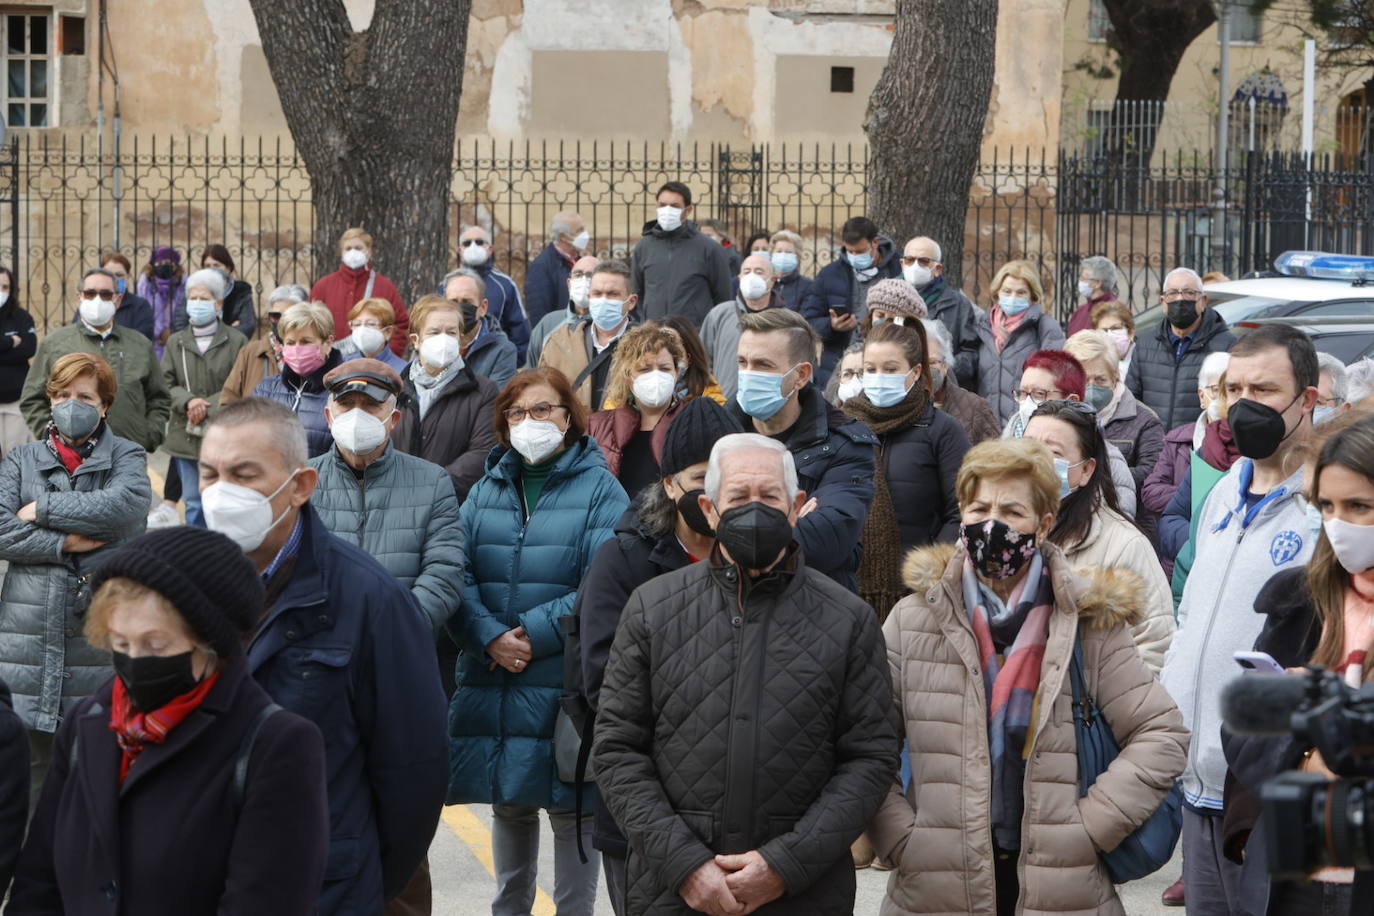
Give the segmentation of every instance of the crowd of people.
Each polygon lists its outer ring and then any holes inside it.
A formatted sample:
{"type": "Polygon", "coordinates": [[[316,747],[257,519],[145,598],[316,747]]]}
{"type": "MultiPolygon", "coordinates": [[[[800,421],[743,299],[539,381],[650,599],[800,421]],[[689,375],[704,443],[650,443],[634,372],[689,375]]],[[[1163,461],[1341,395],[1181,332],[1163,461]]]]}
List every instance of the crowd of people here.
{"type": "Polygon", "coordinates": [[[373,239],[359,227],[341,235],[338,268],[311,286],[278,286],[257,304],[224,245],[209,245],[189,274],[177,249],[158,248],[138,275],[117,251],[83,273],[72,323],[39,337],[10,271],[0,274],[0,722],[0,876],[12,913],[430,913],[428,851],[443,804],[491,805],[495,916],[529,913],[535,900],[541,814],[552,824],[557,912],[590,916],[602,881],[616,913],[852,913],[858,867],[890,870],[884,913],[1124,912],[1103,858],[1180,793],[1184,875],[1164,896],[1204,914],[1329,913],[1350,897],[1350,873],[1326,870],[1309,883],[1269,881],[1256,802],[1263,781],[1288,768],[1331,774],[1303,741],[1231,736],[1218,716],[1237,650],[1264,650],[1289,669],[1320,661],[1358,685],[1374,658],[1374,411],[1374,368],[1320,355],[1300,329],[1272,324],[1237,337],[1209,304],[1202,276],[1182,266],[1162,278],[1163,321],[1139,331],[1109,259],[1083,258],[1076,309],[1061,326],[1034,263],[1005,263],[978,304],[947,279],[940,241],[918,236],[900,246],[862,215],[843,224],[837,256],[809,278],[805,241],[794,231],[758,232],[737,250],[724,223],[693,220],[691,189],[668,181],[628,261],[599,257],[582,215],[562,211],[520,286],[496,268],[491,230],[464,228],[457,267],[409,303],[375,264],[373,239]],[[1076,709],[1099,710],[1120,751],[1090,784],[1081,777],[1076,709]],[[150,484],[151,453],[169,457],[161,493],[150,484]]]}

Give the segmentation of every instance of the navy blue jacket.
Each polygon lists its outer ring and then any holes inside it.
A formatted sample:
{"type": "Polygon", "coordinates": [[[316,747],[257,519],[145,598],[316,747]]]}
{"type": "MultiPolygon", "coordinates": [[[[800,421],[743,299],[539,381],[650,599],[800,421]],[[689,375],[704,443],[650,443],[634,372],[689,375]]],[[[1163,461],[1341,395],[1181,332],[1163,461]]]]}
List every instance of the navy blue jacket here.
{"type": "Polygon", "coordinates": [[[799,270],[778,278],[775,284],[775,291],[781,295],[783,306],[793,311],[800,312],[802,303],[810,292],[815,281],[800,274],[799,270]]]}
{"type": "Polygon", "coordinates": [[[302,537],[290,580],[265,617],[247,652],[254,677],[277,703],[316,724],[324,738],[331,831],[329,856],[319,903],[321,916],[381,913],[384,901],[403,890],[426,853],[436,828],[448,775],[444,696],[436,667],[432,626],[407,590],[367,553],[331,534],[309,504],[301,511],[302,537]]]}
{"type": "MultiPolygon", "coordinates": [[[[483,327],[463,358],[467,367],[476,375],[486,377],[494,383],[499,391],[515,375],[520,364],[516,346],[498,326],[492,315],[488,314],[484,319],[483,327]]],[[[528,329],[526,329],[526,340],[528,340],[528,329]]]]}
{"type": "MultiPolygon", "coordinates": [[[[795,425],[777,437],[793,454],[800,488],[819,502],[817,508],[798,521],[795,534],[806,552],[807,566],[823,573],[857,594],[857,573],[862,553],[862,533],[874,492],[875,452],[879,439],[864,423],[851,419],[825,401],[821,389],[810,384],[798,394],[803,412],[795,425]]],[[[753,422],[732,399],[727,406],[743,430],[754,431],[753,422]]]]}
{"type": "Polygon", "coordinates": [[[474,269],[482,276],[486,286],[485,292],[488,303],[488,317],[492,318],[515,346],[518,365],[523,363],[530,332],[530,324],[513,278],[495,268],[494,257],[474,269]]]}
{"type": "MultiPolygon", "coordinates": [[[[563,313],[567,308],[569,300],[568,281],[572,266],[551,242],[528,266],[524,286],[525,294],[524,299],[525,311],[529,326],[533,327],[546,315],[552,312],[563,313]]],[[[522,360],[525,355],[522,348],[522,360]]]]}
{"type": "Polygon", "coordinates": [[[16,303],[11,301],[0,307],[0,403],[14,403],[20,399],[30,362],[36,351],[38,344],[33,320],[30,314],[16,303]],[[13,344],[11,336],[18,337],[21,342],[17,345],[13,344]]]}
{"type": "Polygon", "coordinates": [[[286,406],[296,413],[306,432],[309,458],[313,458],[326,453],[333,447],[333,440],[324,411],[329,395],[323,384],[323,377],[344,360],[338,349],[331,349],[330,355],[319,369],[303,378],[283,363],[279,373],[262,379],[252,392],[253,396],[268,398],[286,406]]]}
{"type": "MultiPolygon", "coordinates": [[[[823,345],[821,362],[816,371],[815,383],[823,389],[845,350],[854,338],[857,328],[842,332],[833,330],[829,314],[832,309],[850,311],[862,323],[866,310],[866,290],[880,279],[901,277],[900,254],[891,239],[880,236],[875,259],[876,275],[865,281],[861,281],[845,255],[841,254],[819,271],[801,304],[800,311],[821,337],[823,345]]],[[[807,545],[808,564],[818,556],[807,545]]]]}

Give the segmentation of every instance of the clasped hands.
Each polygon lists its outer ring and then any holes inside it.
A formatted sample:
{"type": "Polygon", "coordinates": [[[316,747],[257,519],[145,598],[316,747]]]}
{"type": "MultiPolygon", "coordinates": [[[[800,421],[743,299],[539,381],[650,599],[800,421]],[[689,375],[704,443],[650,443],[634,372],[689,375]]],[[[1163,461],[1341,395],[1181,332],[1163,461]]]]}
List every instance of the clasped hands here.
{"type": "Polygon", "coordinates": [[[532,659],[532,647],[527,634],[523,627],[517,627],[503,633],[486,645],[486,652],[494,660],[488,665],[489,670],[494,670],[498,665],[514,675],[523,672],[532,659]]]}
{"type": "Polygon", "coordinates": [[[786,890],[782,879],[757,850],[737,855],[718,855],[695,870],[683,881],[678,890],[679,894],[691,908],[713,916],[743,916],[782,896],[786,890]]]}

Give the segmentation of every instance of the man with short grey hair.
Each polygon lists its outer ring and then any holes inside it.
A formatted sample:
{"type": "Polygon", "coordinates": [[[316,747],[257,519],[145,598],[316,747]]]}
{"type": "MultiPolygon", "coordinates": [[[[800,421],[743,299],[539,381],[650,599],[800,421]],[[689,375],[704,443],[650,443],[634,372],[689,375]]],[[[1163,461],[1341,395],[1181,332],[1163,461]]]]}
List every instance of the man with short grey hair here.
{"type": "Polygon", "coordinates": [[[598,259],[591,255],[584,255],[574,262],[567,278],[565,294],[566,305],[562,310],[549,312],[533,327],[526,353],[525,368],[538,367],[545,342],[562,329],[570,328],[589,316],[591,277],[599,263],[598,259]]]}
{"type": "Polygon", "coordinates": [[[114,370],[118,389],[105,420],[116,435],[134,442],[151,453],[162,443],[171,409],[171,397],[151,341],[138,331],[115,323],[117,287],[115,274],[102,268],[88,268],[75,290],[78,306],[78,321],[49,333],[38,345],[27,374],[19,401],[20,410],[34,438],[43,439],[51,417],[51,405],[44,386],[55,361],[73,351],[99,354],[114,370]]]}
{"type": "Polygon", "coordinates": [[[805,502],[789,450],[771,437],[747,433],[723,436],[713,447],[700,506],[717,535],[710,558],[650,580],[631,594],[616,633],[600,695],[593,759],[601,795],[635,852],[627,864],[628,912],[746,914],[786,895],[790,912],[849,913],[854,907],[855,881],[850,847],[871,819],[896,774],[898,737],[884,644],[872,608],[806,564],[792,529],[805,502]]]}
{"type": "MultiPolygon", "coordinates": [[[[480,272],[464,267],[452,271],[445,276],[442,282],[443,295],[461,311],[460,353],[465,363],[475,374],[489,378],[500,389],[516,373],[520,357],[515,345],[491,316],[489,293],[492,289],[480,272]]],[[[423,329],[415,328],[414,333],[419,334],[423,329]]]]}
{"type": "Polygon", "coordinates": [[[933,238],[918,236],[906,242],[901,259],[903,277],[917,289],[926,305],[929,318],[938,320],[948,331],[953,343],[946,351],[950,366],[960,384],[971,391],[976,389],[978,381],[978,356],[980,341],[977,329],[977,310],[961,289],[946,282],[941,246],[933,238]]]}
{"type": "Polygon", "coordinates": [[[1345,364],[1332,354],[1318,351],[1317,356],[1319,373],[1318,390],[1318,398],[1313,417],[1314,426],[1333,418],[1339,411],[1349,410],[1347,370],[1345,364]]]}
{"type": "MultiPolygon", "coordinates": [[[[550,225],[548,246],[527,266],[524,288],[524,301],[527,318],[531,326],[537,326],[547,314],[562,314],[569,304],[568,279],[578,258],[591,253],[591,238],[581,215],[573,211],[561,211],[553,216],[550,225]]],[[[526,355],[526,364],[537,365],[537,356],[526,355]]]]}
{"type": "Polygon", "coordinates": [[[530,324],[515,283],[510,276],[496,269],[494,248],[491,233],[483,227],[475,225],[464,230],[459,237],[459,263],[479,274],[485,285],[485,297],[489,303],[487,312],[490,321],[500,328],[515,346],[517,354],[517,365],[523,362],[529,336],[530,324]]]}
{"type": "Polygon", "coordinates": [[[707,315],[701,326],[700,336],[710,362],[710,369],[727,400],[733,398],[736,390],[737,370],[736,362],[740,329],[740,319],[743,315],[781,305],[781,297],[774,290],[775,273],[770,256],[759,253],[749,255],[743,260],[739,275],[739,292],[735,299],[717,304],[707,315]]]}
{"type": "Polygon", "coordinates": [[[1079,331],[1093,328],[1092,312],[1098,305],[1117,300],[1118,274],[1114,263],[1103,255],[1082,258],[1077,288],[1078,298],[1084,301],[1071,315],[1066,327],[1066,336],[1070,336],[1079,331]]]}
{"type": "Polygon", "coordinates": [[[1179,267],[1165,276],[1160,298],[1166,314],[1153,334],[1139,335],[1125,380],[1127,389],[1160,417],[1166,430],[1194,421],[1203,409],[1197,394],[1197,375],[1202,362],[1209,353],[1228,350],[1236,340],[1219,314],[1210,308],[1199,275],[1191,269],[1179,267]]]}
{"type": "Polygon", "coordinates": [[[235,540],[264,579],[267,606],[245,647],[251,674],[278,704],[314,722],[324,737],[331,825],[329,859],[350,867],[327,870],[319,901],[320,914],[382,913],[385,903],[407,889],[413,877],[428,885],[428,872],[416,875],[432,839],[448,783],[446,700],[440,685],[431,624],[406,587],[363,550],[332,534],[311,504],[319,472],[306,463],[305,430],[289,407],[253,396],[223,407],[208,422],[199,457],[202,505],[208,527],[235,540]]]}

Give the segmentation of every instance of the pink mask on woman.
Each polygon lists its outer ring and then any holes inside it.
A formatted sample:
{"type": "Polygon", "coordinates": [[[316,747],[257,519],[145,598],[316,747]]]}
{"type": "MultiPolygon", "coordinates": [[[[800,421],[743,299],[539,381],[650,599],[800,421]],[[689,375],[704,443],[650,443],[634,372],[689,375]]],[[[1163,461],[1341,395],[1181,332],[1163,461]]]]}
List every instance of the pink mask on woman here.
{"type": "Polygon", "coordinates": [[[282,348],[282,359],[289,368],[299,376],[305,376],[309,375],[321,367],[325,361],[321,348],[318,344],[302,344],[298,345],[287,345],[282,348]]]}

